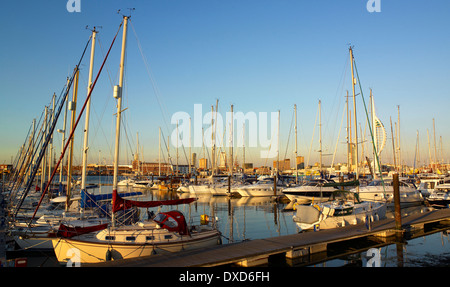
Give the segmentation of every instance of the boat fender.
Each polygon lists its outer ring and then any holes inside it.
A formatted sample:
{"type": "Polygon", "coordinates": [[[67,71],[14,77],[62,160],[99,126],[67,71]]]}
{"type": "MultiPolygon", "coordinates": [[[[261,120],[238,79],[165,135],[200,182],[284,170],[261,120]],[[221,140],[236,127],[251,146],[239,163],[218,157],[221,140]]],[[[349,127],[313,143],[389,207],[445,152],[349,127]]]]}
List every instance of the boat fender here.
{"type": "Polygon", "coordinates": [[[111,261],[112,257],[112,253],[110,249],[108,249],[106,253],[106,261],[111,261]]]}
{"type": "Polygon", "coordinates": [[[297,202],[295,202],[293,206],[293,208],[294,212],[296,210],[296,206],[300,204],[297,202]]]}
{"type": "Polygon", "coordinates": [[[222,240],[220,236],[219,236],[217,241],[217,245],[222,245],[222,240]]]}

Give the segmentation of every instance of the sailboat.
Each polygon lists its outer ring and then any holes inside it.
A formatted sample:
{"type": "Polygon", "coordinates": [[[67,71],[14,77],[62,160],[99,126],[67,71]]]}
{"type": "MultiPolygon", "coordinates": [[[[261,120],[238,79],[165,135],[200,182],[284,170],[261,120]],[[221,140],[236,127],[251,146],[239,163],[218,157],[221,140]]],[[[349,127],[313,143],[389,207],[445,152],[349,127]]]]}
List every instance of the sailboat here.
{"type": "MultiPolygon", "coordinates": [[[[350,200],[345,197],[326,202],[316,203],[313,202],[311,205],[295,205],[296,213],[292,219],[301,230],[314,229],[314,230],[323,229],[337,228],[349,225],[354,225],[363,223],[370,224],[370,222],[376,221],[385,218],[386,214],[386,201],[360,201],[359,197],[360,191],[359,184],[351,195],[355,196],[353,200],[350,200]]],[[[354,61],[352,47],[349,48],[351,65],[354,112],[355,127],[357,126],[356,113],[355,88],[356,80],[354,76],[354,61]]],[[[355,129],[356,169],[356,179],[359,180],[358,161],[358,142],[357,129],[355,129]]],[[[374,147],[374,154],[377,155],[376,145],[374,147]]]]}
{"type": "Polygon", "coordinates": [[[188,226],[184,215],[178,211],[171,211],[155,215],[148,213],[148,220],[121,225],[116,220],[116,212],[126,212],[132,208],[147,208],[165,205],[186,204],[193,202],[194,198],[163,201],[139,201],[125,200],[117,194],[120,130],[122,107],[122,92],[124,72],[124,65],[127,29],[129,17],[123,16],[123,30],[122,49],[120,67],[119,85],[114,88],[114,96],[117,100],[116,129],[114,160],[113,195],[112,202],[112,217],[110,226],[102,229],[103,226],[99,226],[99,231],[85,233],[80,235],[74,234],[70,238],[61,233],[59,237],[52,240],[55,253],[59,262],[63,263],[69,261],[83,263],[96,263],[108,260],[126,259],[150,255],[160,252],[175,252],[187,249],[200,248],[221,244],[221,235],[212,222],[202,225],[188,226]],[[73,250],[76,250],[76,258],[68,258],[69,254],[74,254],[73,250]]]}
{"type": "MultiPolygon", "coordinates": [[[[82,263],[97,263],[109,260],[128,259],[143,256],[148,256],[165,252],[178,252],[184,250],[203,248],[221,244],[221,233],[211,224],[204,224],[188,226],[184,215],[179,211],[174,210],[167,212],[161,212],[145,221],[140,221],[134,224],[106,228],[97,232],[92,232],[70,238],[62,237],[53,239],[53,245],[57,259],[61,263],[66,263],[71,258],[67,258],[70,251],[75,248],[80,251],[77,258],[71,260],[82,263]]],[[[194,198],[160,201],[139,201],[123,200],[114,190],[113,213],[133,206],[144,207],[154,207],[164,205],[187,204],[194,202],[194,198]]]]}

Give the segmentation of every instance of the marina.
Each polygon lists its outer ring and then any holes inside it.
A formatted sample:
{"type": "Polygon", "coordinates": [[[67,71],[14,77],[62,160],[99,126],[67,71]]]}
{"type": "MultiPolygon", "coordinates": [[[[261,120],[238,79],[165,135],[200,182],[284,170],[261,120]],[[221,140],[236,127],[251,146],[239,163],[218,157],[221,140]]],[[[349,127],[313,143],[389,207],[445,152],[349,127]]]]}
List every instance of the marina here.
{"type": "MultiPolygon", "coordinates": [[[[372,58],[373,46],[360,43],[333,46],[324,53],[321,46],[299,53],[287,43],[294,41],[300,47],[304,46],[287,23],[276,25],[286,44],[265,35],[279,46],[268,53],[267,46],[239,33],[251,26],[244,14],[234,20],[247,22],[243,27],[227,20],[220,25],[212,16],[210,20],[218,26],[187,22],[171,31],[160,17],[144,17],[137,8],[115,10],[115,18],[99,15],[106,26],[85,26],[86,33],[78,35],[72,26],[73,42],[61,44],[74,59],[65,58],[67,74],[45,84],[53,89],[59,84],[60,91],[38,98],[43,110],[28,102],[22,119],[13,122],[27,135],[18,139],[18,132],[4,126],[5,136],[14,146],[0,144],[0,267],[175,267],[182,268],[213,267],[215,271],[224,268],[307,267],[351,266],[356,267],[409,267],[450,266],[450,164],[446,157],[447,134],[444,123],[447,114],[437,114],[439,107],[420,115],[413,109],[423,107],[408,94],[420,93],[406,84],[419,84],[412,78],[395,88],[379,79],[390,73],[392,59],[379,68],[384,56],[399,58],[394,52],[372,58]],[[244,65],[224,69],[229,75],[217,74],[223,66],[206,67],[208,52],[198,58],[209,45],[224,41],[218,33],[233,42],[225,49],[212,49],[218,53],[231,53],[237,44],[251,42],[247,55],[226,56],[220,65],[229,65],[237,56],[244,65]],[[210,30],[209,36],[216,40],[194,47],[188,40],[170,44],[171,38],[190,25],[210,30]],[[161,82],[167,94],[161,95],[152,71],[155,58],[161,74],[174,73],[161,82]],[[215,31],[225,23],[234,29],[235,33],[215,31]],[[395,89],[406,89],[408,97],[391,94],[395,89]],[[284,58],[274,66],[269,55],[284,58]],[[255,83],[249,75],[257,71],[260,78],[255,83]],[[259,48],[266,53],[250,61],[259,48]],[[301,75],[297,72],[307,66],[312,70],[301,75]],[[261,59],[266,59],[265,67],[250,71],[261,64],[261,59]],[[337,67],[336,58],[342,61],[341,72],[337,67]],[[315,64],[327,66],[316,70],[315,64]]],[[[270,6],[301,22],[288,6],[299,8],[307,3],[289,2],[270,6]]],[[[213,281],[213,275],[197,276],[188,272],[179,276],[179,281],[213,281]]],[[[199,12],[191,4],[168,18],[180,25],[186,11],[199,12]]],[[[163,11],[173,4],[140,3],[146,12],[153,4],[163,11]]],[[[81,13],[78,0],[66,6],[68,13],[81,13]]],[[[251,279],[269,279],[269,273],[257,273],[251,279]]],[[[226,15],[240,14],[225,5],[226,15]]],[[[418,58],[401,53],[404,62],[418,58]]],[[[231,273],[223,273],[222,281],[231,281],[231,273]]],[[[261,6],[264,15],[272,15],[271,9],[261,6]]],[[[380,13],[379,7],[373,11],[368,2],[366,11],[380,13]]],[[[217,12],[201,13],[220,18],[217,12]]],[[[251,12],[255,3],[245,5],[251,12]]],[[[259,16],[259,25],[267,23],[259,16]]]]}
{"type": "MultiPolygon", "coordinates": [[[[251,197],[233,198],[221,196],[203,196],[198,197],[194,205],[190,206],[178,207],[180,211],[193,217],[202,214],[215,214],[222,236],[223,244],[216,247],[211,247],[200,250],[188,250],[170,254],[164,253],[124,260],[82,265],[87,267],[103,266],[154,267],[158,266],[185,267],[216,266],[282,266],[287,267],[310,266],[319,266],[328,261],[333,262],[352,257],[356,253],[364,254],[371,248],[387,248],[384,256],[394,256],[391,260],[381,259],[384,266],[397,266],[395,255],[398,249],[389,252],[389,246],[401,243],[405,247],[406,241],[422,239],[426,242],[427,238],[440,233],[447,237],[446,233],[450,226],[450,209],[434,209],[422,205],[403,209],[401,237],[397,237],[393,209],[389,211],[386,219],[371,223],[370,230],[366,223],[327,230],[300,232],[292,219],[294,212],[288,203],[277,202],[277,197],[251,197]]],[[[57,261],[53,251],[19,250],[7,252],[11,260],[27,258],[28,266],[67,266],[57,261]]],[[[168,200],[184,196],[172,191],[146,190],[143,199],[168,200]]],[[[365,256],[361,255],[358,259],[362,267],[366,264],[365,256]]],[[[109,193],[111,186],[107,185],[101,187],[103,193],[109,193]]],[[[404,259],[403,266],[422,266],[418,263],[413,265],[404,259]]],[[[446,253],[449,244],[442,246],[442,254],[446,253]]],[[[426,250],[428,245],[421,246],[420,250],[426,250]]],[[[331,262],[323,266],[333,266],[331,262]]]]}

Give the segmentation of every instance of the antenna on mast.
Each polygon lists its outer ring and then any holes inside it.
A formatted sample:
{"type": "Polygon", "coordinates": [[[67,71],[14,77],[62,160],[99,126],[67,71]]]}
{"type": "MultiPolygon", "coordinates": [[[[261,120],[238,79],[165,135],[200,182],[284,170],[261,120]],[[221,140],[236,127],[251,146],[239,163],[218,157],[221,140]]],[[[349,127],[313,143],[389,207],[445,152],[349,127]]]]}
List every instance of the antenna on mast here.
{"type": "Polygon", "coordinates": [[[97,32],[99,31],[95,28],[100,28],[101,30],[102,26],[95,26],[91,29],[90,27],[89,29],[89,25],[86,25],[85,29],[90,30],[92,32],[97,32]]]}
{"type": "Polygon", "coordinates": [[[125,14],[121,13],[121,9],[118,10],[117,13],[120,14],[125,17],[125,16],[129,18],[131,17],[131,12],[135,10],[135,8],[125,8],[129,10],[129,15],[123,15],[125,14]]]}

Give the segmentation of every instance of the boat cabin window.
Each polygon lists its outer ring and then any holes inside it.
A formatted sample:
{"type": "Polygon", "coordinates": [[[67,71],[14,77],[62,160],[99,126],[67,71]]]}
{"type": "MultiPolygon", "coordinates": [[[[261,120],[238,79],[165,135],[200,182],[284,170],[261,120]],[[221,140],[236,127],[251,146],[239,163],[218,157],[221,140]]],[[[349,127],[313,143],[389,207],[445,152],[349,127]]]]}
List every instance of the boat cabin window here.
{"type": "Polygon", "coordinates": [[[166,235],[165,234],[164,239],[172,239],[172,235],[166,235]]]}
{"type": "Polygon", "coordinates": [[[164,222],[165,225],[171,228],[174,228],[178,226],[178,223],[171,217],[169,217],[167,221],[164,222]]]}
{"type": "Polygon", "coordinates": [[[156,222],[160,222],[164,224],[166,226],[170,228],[174,228],[178,227],[178,225],[177,221],[173,218],[164,214],[160,213],[159,214],[158,213],[154,219],[156,222]]]}
{"type": "Polygon", "coordinates": [[[115,236],[105,236],[105,240],[115,240],[115,236]]]}
{"type": "Polygon", "coordinates": [[[146,241],[152,241],[156,238],[154,236],[146,236],[146,241]]]}
{"type": "Polygon", "coordinates": [[[166,215],[161,213],[160,213],[156,215],[154,219],[154,220],[159,222],[163,222],[166,217],[166,215]]]}
{"type": "Polygon", "coordinates": [[[136,239],[136,237],[134,236],[127,236],[126,239],[128,241],[135,241],[136,239]]]}

